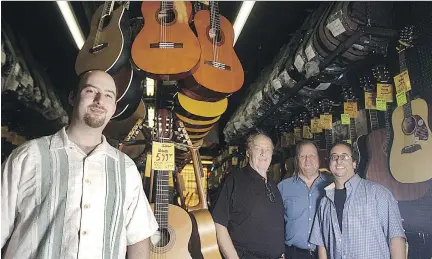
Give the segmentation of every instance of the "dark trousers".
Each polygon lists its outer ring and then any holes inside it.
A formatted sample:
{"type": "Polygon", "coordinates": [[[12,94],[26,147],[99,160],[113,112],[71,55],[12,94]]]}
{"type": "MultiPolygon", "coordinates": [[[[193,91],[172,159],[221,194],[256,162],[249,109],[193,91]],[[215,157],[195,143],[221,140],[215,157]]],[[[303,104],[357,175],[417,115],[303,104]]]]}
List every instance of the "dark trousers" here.
{"type": "Polygon", "coordinates": [[[285,245],[285,259],[318,259],[318,256],[316,251],[313,252],[309,250],[303,249],[298,248],[294,246],[289,246],[285,245]]]}
{"type": "Polygon", "coordinates": [[[235,247],[237,253],[240,259],[275,259],[273,258],[263,257],[259,255],[253,253],[249,251],[245,250],[241,248],[235,247]]]}

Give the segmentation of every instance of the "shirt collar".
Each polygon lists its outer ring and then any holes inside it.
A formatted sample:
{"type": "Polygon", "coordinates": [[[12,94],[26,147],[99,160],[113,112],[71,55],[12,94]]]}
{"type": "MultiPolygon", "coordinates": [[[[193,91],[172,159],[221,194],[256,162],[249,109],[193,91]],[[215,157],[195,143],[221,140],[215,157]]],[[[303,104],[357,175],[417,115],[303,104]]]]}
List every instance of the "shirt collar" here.
{"type": "Polygon", "coordinates": [[[257,171],[250,166],[250,164],[248,164],[245,168],[247,173],[252,179],[256,181],[257,180],[265,181],[265,178],[260,175],[257,171]]]}
{"type": "MultiPolygon", "coordinates": [[[[319,175],[315,181],[315,182],[326,181],[327,181],[327,177],[322,173],[320,171],[319,175]]],[[[299,173],[298,173],[294,176],[293,181],[295,183],[299,181],[303,181],[299,175],[299,173]]]]}
{"type": "MultiPolygon", "coordinates": [[[[66,126],[60,130],[52,136],[50,144],[50,150],[71,148],[76,145],[71,142],[68,137],[66,133],[66,126]]],[[[105,136],[103,134],[102,136],[102,143],[96,146],[95,151],[94,149],[93,153],[101,152],[110,156],[115,159],[119,158],[118,157],[116,149],[111,146],[107,141],[105,136]]]]}
{"type": "MultiPolygon", "coordinates": [[[[357,187],[361,180],[361,178],[356,174],[353,175],[345,184],[345,185],[347,196],[348,197],[352,192],[357,187]]],[[[333,202],[334,198],[335,183],[334,182],[324,188],[326,192],[326,196],[330,198],[333,202]]]]}

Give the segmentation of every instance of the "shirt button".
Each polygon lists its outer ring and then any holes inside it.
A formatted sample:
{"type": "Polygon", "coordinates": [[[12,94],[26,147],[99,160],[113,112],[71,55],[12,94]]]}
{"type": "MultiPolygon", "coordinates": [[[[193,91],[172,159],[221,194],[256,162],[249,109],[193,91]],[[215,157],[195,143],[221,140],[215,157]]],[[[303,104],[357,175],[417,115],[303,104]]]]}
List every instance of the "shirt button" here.
{"type": "Polygon", "coordinates": [[[90,184],[90,180],[89,179],[85,179],[85,183],[90,184]]]}
{"type": "Polygon", "coordinates": [[[309,222],[311,219],[312,218],[309,218],[309,222]]]}
{"type": "Polygon", "coordinates": [[[311,206],[308,207],[311,208],[311,206]]]}
{"type": "Polygon", "coordinates": [[[82,233],[83,235],[87,235],[87,231],[83,231],[82,233]]]}
{"type": "Polygon", "coordinates": [[[310,244],[308,244],[308,247],[310,247],[310,244]]]}
{"type": "Polygon", "coordinates": [[[88,209],[90,206],[91,205],[85,204],[84,207],[86,209],[88,209]]]}
{"type": "Polygon", "coordinates": [[[311,194],[308,195],[311,196],[311,194]]]}

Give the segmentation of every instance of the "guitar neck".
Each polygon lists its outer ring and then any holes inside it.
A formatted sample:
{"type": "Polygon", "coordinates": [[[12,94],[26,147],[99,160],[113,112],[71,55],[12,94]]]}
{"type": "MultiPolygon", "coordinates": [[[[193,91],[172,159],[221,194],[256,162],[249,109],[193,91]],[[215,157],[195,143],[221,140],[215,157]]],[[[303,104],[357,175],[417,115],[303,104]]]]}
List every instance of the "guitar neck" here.
{"type": "Polygon", "coordinates": [[[167,11],[175,9],[174,8],[173,1],[161,1],[161,10],[167,11]]]}
{"type": "Polygon", "coordinates": [[[371,127],[371,131],[373,131],[379,129],[379,124],[378,120],[377,111],[372,109],[369,110],[370,123],[371,127]]]}
{"type": "Polygon", "coordinates": [[[356,129],[355,120],[354,118],[350,118],[350,123],[349,127],[350,133],[350,139],[352,144],[354,143],[357,137],[356,129]]]}
{"type": "Polygon", "coordinates": [[[168,185],[169,177],[169,171],[157,171],[157,185],[156,189],[155,210],[155,217],[158,223],[160,228],[167,228],[168,226],[168,217],[169,195],[169,189],[168,185]]]}
{"type": "Polygon", "coordinates": [[[220,30],[220,17],[218,3],[217,1],[211,1],[210,4],[210,14],[211,12],[210,20],[211,28],[217,31],[218,33],[220,30]]]}
{"type": "Polygon", "coordinates": [[[325,129],[325,133],[326,149],[328,153],[332,147],[333,143],[332,136],[332,129],[325,129]]]}
{"type": "Polygon", "coordinates": [[[198,204],[194,206],[189,208],[189,211],[192,211],[200,209],[207,209],[207,204],[205,200],[205,195],[201,180],[203,176],[203,172],[201,160],[199,152],[200,151],[196,148],[189,148],[190,152],[191,152],[195,178],[197,189],[199,199],[199,203],[198,204]]]}
{"type": "MultiPolygon", "coordinates": [[[[410,117],[412,116],[411,97],[409,92],[405,92],[407,101],[406,104],[403,105],[404,116],[405,118],[410,117]]],[[[406,58],[405,53],[406,55],[406,51],[405,49],[399,52],[400,71],[401,72],[405,71],[407,69],[406,58]]]]}

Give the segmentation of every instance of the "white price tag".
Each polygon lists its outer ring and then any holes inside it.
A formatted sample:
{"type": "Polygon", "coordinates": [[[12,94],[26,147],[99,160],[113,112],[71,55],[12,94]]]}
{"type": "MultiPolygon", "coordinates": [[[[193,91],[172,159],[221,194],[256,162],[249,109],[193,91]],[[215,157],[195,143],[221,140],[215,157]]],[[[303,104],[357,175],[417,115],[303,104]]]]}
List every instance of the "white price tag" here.
{"type": "Polygon", "coordinates": [[[334,37],[336,37],[346,31],[346,30],[343,25],[340,19],[338,17],[337,19],[331,22],[326,26],[331,32],[334,37]]]}
{"type": "Polygon", "coordinates": [[[305,53],[307,57],[308,61],[309,61],[315,57],[315,53],[313,49],[312,44],[310,44],[306,47],[305,52],[305,53]]]}
{"type": "Polygon", "coordinates": [[[321,83],[314,89],[317,90],[321,90],[319,91],[325,90],[332,84],[330,83],[321,83]]]}
{"type": "Polygon", "coordinates": [[[304,62],[301,56],[299,55],[297,55],[294,62],[294,65],[300,73],[301,72],[303,71],[304,62]]]}

